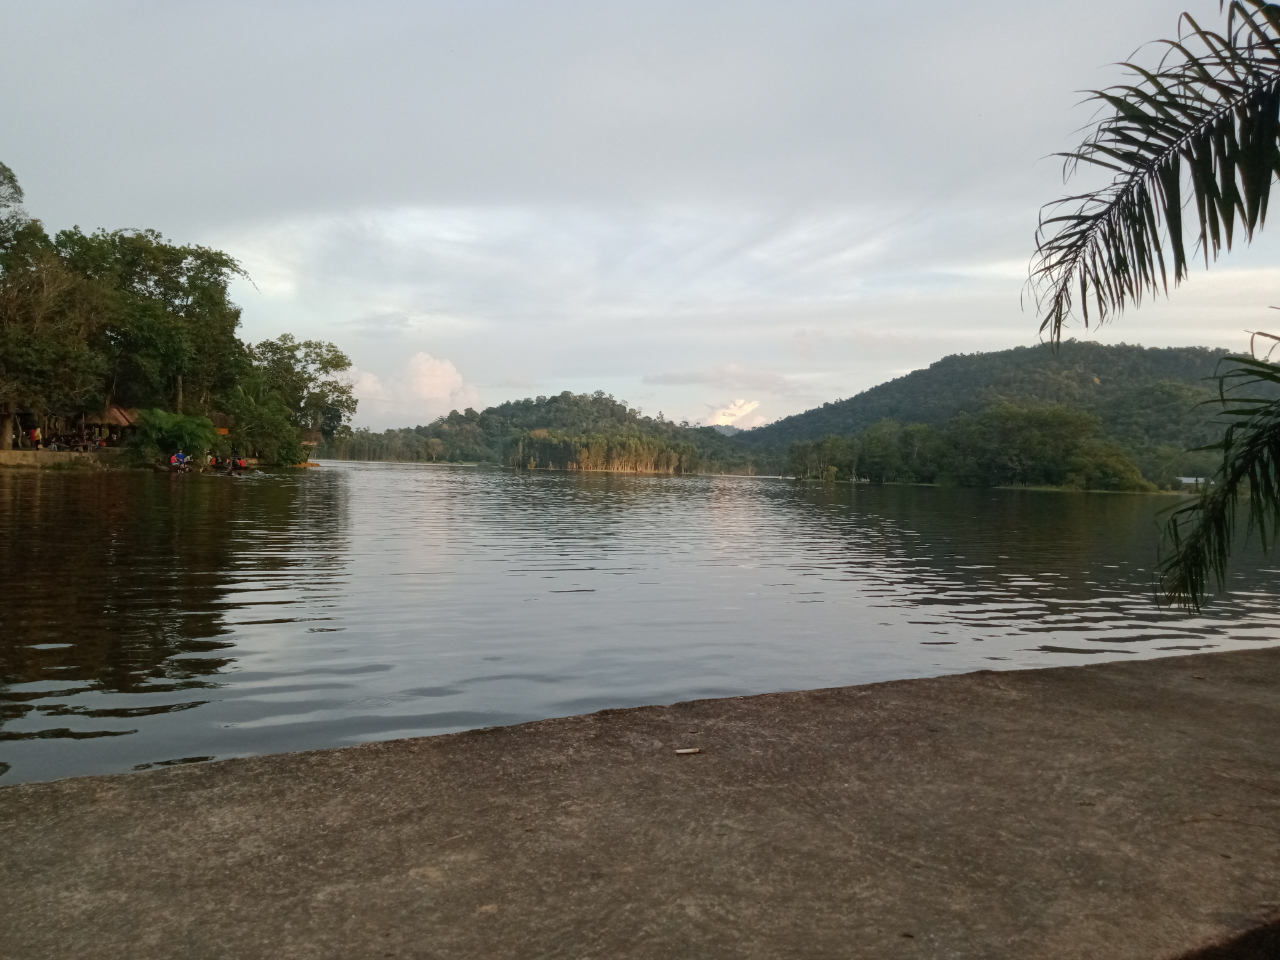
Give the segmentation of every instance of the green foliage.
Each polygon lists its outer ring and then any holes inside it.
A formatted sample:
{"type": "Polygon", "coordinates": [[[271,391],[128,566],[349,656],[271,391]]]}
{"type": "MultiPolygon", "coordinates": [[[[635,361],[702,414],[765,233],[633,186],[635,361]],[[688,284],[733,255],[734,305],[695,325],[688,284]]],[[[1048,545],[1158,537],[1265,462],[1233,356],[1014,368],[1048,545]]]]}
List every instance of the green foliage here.
{"type": "Polygon", "coordinates": [[[11,168],[0,162],[0,248],[7,247],[16,231],[28,221],[22,210],[24,195],[16,176],[11,168]]]}
{"type": "Polygon", "coordinates": [[[798,479],[819,479],[825,482],[855,479],[859,447],[854,439],[837,436],[830,436],[818,441],[801,441],[792,445],[788,453],[787,470],[798,479]]]}
{"type": "Polygon", "coordinates": [[[231,444],[270,462],[293,463],[305,459],[300,441],[345,434],[356,407],[350,384],[340,377],[352,364],[334,345],[320,341],[297,341],[289,334],[248,347],[236,337],[241,311],[229,298],[230,281],[245,275],[238,262],[224,252],[198,246],[175,246],[151,230],[81,232],[77,227],[50,238],[39,222],[26,217],[21,208],[22,192],[11,169],[0,163],[0,435],[7,439],[14,412],[67,417],[97,413],[114,404],[194,415],[231,414],[231,444]]]}
{"type": "Polygon", "coordinates": [[[545,468],[553,469],[671,474],[696,473],[701,463],[693,443],[673,442],[665,438],[634,433],[575,435],[540,429],[517,434],[509,465],[528,469],[545,468]]]}
{"type": "Polygon", "coordinates": [[[89,282],[62,262],[39,223],[25,220],[7,233],[0,244],[0,409],[70,407],[93,400],[103,371],[102,358],[93,350],[92,340],[104,322],[104,311],[89,282]]]}
{"type": "Polygon", "coordinates": [[[1083,455],[1085,444],[1096,436],[1099,424],[1095,418],[1083,411],[1053,405],[1019,406],[1003,401],[975,416],[962,414],[949,424],[947,434],[955,452],[950,471],[959,483],[978,486],[1030,485],[1066,485],[1072,462],[1083,455]]]}
{"type": "Polygon", "coordinates": [[[204,412],[210,409],[216,396],[231,387],[246,368],[245,349],[235,335],[241,312],[229,299],[229,282],[244,273],[236,261],[224,253],[199,246],[174,246],[154,231],[99,231],[88,236],[76,228],[59,232],[53,243],[62,262],[94,287],[107,315],[92,342],[107,366],[103,387],[105,401],[126,406],[154,406],[181,412],[204,412]]]}
{"type": "Polygon", "coordinates": [[[220,439],[211,421],[205,417],[181,415],[158,409],[144,409],[139,412],[137,432],[127,442],[132,460],[141,463],[167,462],[171,456],[181,450],[188,456],[200,460],[218,445],[220,439]]]}
{"type": "Polygon", "coordinates": [[[797,478],[856,479],[874,482],[943,482],[971,486],[1042,485],[1094,490],[1140,491],[1153,489],[1130,457],[1116,444],[1098,439],[1098,421],[1083,411],[1055,405],[1020,406],[1002,401],[977,415],[959,414],[940,431],[926,424],[902,425],[891,419],[881,420],[854,438],[828,437],[820,441],[799,441],[790,447],[790,468],[797,478]]]}
{"type": "Polygon", "coordinates": [[[903,469],[918,483],[934,483],[945,468],[950,449],[945,440],[938,432],[928,425],[915,423],[904,426],[899,439],[903,469]]]}
{"type": "Polygon", "coordinates": [[[1215,395],[1210,382],[1221,352],[1203,348],[1152,349],[1129,345],[1105,345],[1071,340],[1054,347],[1047,344],[988,353],[950,355],[927,367],[841,400],[739,434],[733,439],[755,449],[775,449],[803,439],[816,440],[831,434],[854,435],[885,418],[940,428],[960,412],[975,414],[1000,400],[1021,404],[1056,404],[1080,408],[1100,419],[1104,435],[1127,445],[1148,441],[1194,446],[1215,442],[1220,436],[1196,404],[1215,395]]]}
{"type": "Polygon", "coordinates": [[[1280,403],[1267,388],[1280,387],[1280,365],[1248,356],[1225,357],[1226,368],[1221,372],[1219,403],[1225,438],[1213,448],[1221,452],[1221,465],[1200,495],[1172,511],[1166,526],[1167,540],[1172,549],[1164,557],[1159,571],[1163,593],[1173,602],[1199,609],[1211,580],[1222,589],[1237,524],[1237,508],[1241,498],[1245,497],[1246,533],[1258,532],[1265,550],[1273,545],[1280,520],[1280,403]],[[1248,391],[1246,396],[1231,390],[1229,386],[1248,391]]]}
{"type": "MultiPolygon", "coordinates": [[[[1065,155],[1068,176],[1083,163],[1112,171],[1112,182],[1104,188],[1051,205],[1052,216],[1042,216],[1037,238],[1039,253],[1030,277],[1042,315],[1041,331],[1056,341],[1077,304],[1087,326],[1091,304],[1098,321],[1167,288],[1170,271],[1176,284],[1187,275],[1188,256],[1183,217],[1189,209],[1197,220],[1191,232],[1207,265],[1232,244],[1237,225],[1249,241],[1265,221],[1271,186],[1280,169],[1280,5],[1263,0],[1220,0],[1227,17],[1223,34],[1204,29],[1187,13],[1178,40],[1162,42],[1167,54],[1153,71],[1128,64],[1138,81],[1095,93],[1095,98],[1111,108],[1077,150],[1065,155]]],[[[1168,551],[1160,570],[1162,590],[1171,601],[1199,608],[1211,579],[1221,587],[1236,530],[1237,504],[1247,494],[1247,533],[1256,529],[1269,549],[1280,513],[1280,482],[1277,465],[1280,440],[1280,367],[1252,356],[1224,358],[1228,366],[1219,378],[1219,441],[1208,445],[1223,457],[1212,482],[1198,498],[1175,509],[1166,526],[1168,551]]],[[[1144,460],[1169,449],[1163,438],[1148,434],[1144,460]]]]}
{"type": "Polygon", "coordinates": [[[251,375],[240,382],[224,400],[225,409],[233,416],[235,425],[231,440],[239,451],[254,456],[264,463],[290,465],[306,461],[306,456],[300,444],[298,431],[293,422],[293,413],[278,392],[270,387],[261,375],[251,375]]]}
{"type": "MultiPolygon", "coordinates": [[[[1219,353],[1203,348],[1149,349],[1135,346],[1066,341],[1056,347],[1042,345],[992,353],[950,356],[930,366],[861,393],[738,435],[734,441],[750,449],[767,451],[802,440],[815,441],[830,435],[856,436],[884,418],[907,424],[905,431],[931,427],[936,433],[919,432],[920,439],[931,443],[953,418],[963,413],[974,415],[1004,402],[1026,408],[1045,404],[1077,409],[1097,419],[1100,439],[1118,443],[1152,483],[1167,488],[1176,486],[1179,476],[1202,476],[1213,469],[1213,455],[1188,450],[1217,442],[1222,430],[1200,404],[1216,395],[1211,385],[1219,353]]],[[[906,471],[923,482],[932,482],[940,473],[939,449],[916,445],[904,451],[906,471]]]]}
{"type": "Polygon", "coordinates": [[[1187,13],[1178,40],[1159,41],[1167,53],[1154,70],[1126,63],[1136,82],[1094,92],[1093,97],[1114,112],[1099,121],[1079,148],[1065,155],[1067,176],[1083,163],[1113,172],[1112,183],[1098,190],[1051,204],[1037,234],[1038,258],[1031,277],[1043,315],[1041,331],[1056,340],[1077,304],[1087,327],[1091,304],[1099,321],[1148,295],[1167,289],[1170,272],[1176,284],[1188,274],[1184,212],[1194,213],[1193,238],[1208,265],[1225,245],[1230,250],[1237,223],[1248,240],[1265,220],[1271,185],[1280,168],[1280,7],[1265,0],[1236,0],[1223,4],[1228,14],[1223,34],[1204,29],[1187,13]]]}
{"type": "Polygon", "coordinates": [[[900,480],[909,481],[914,479],[907,474],[900,444],[902,433],[900,424],[895,420],[885,418],[870,427],[861,435],[859,453],[856,470],[859,476],[873,483],[882,483],[900,480]]]}
{"type": "Polygon", "coordinates": [[[351,369],[351,360],[332,343],[314,340],[298,341],[291,335],[285,334],[276,339],[262,341],[248,348],[251,358],[265,385],[279,396],[290,411],[293,423],[306,434],[327,440],[348,429],[348,424],[357,407],[350,382],[339,376],[351,369]]]}

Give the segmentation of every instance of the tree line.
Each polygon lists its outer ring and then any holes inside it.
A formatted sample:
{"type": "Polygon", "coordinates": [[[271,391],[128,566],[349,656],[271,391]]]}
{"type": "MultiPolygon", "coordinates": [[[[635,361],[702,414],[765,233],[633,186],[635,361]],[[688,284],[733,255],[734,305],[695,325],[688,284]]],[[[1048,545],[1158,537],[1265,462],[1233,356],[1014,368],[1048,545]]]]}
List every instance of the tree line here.
{"type": "Polygon", "coordinates": [[[132,446],[146,460],[184,444],[188,454],[224,448],[282,464],[304,460],[304,444],[345,434],[357,405],[344,375],[351,361],[332,344],[283,336],[253,344],[238,339],[241,309],[230,300],[229,283],[247,275],[237,261],[224,252],[196,245],[173,245],[152,229],[85,232],[77,227],[50,234],[23,210],[23,192],[12,169],[0,163],[0,449],[11,449],[16,432],[40,427],[46,435],[51,423],[101,422],[113,407],[139,411],[132,446]]]}
{"type": "MultiPolygon", "coordinates": [[[[959,414],[939,430],[926,424],[904,424],[886,417],[852,438],[833,435],[818,441],[798,441],[789,447],[789,469],[797,478],[886,482],[943,483],[971,486],[1050,486],[1092,490],[1147,491],[1158,488],[1144,477],[1139,466],[1120,444],[1100,438],[1100,421],[1083,411],[1058,405],[1018,405],[1006,402],[992,405],[977,415],[959,414]]],[[[1177,478],[1169,477],[1166,488],[1176,486],[1177,478]]]]}

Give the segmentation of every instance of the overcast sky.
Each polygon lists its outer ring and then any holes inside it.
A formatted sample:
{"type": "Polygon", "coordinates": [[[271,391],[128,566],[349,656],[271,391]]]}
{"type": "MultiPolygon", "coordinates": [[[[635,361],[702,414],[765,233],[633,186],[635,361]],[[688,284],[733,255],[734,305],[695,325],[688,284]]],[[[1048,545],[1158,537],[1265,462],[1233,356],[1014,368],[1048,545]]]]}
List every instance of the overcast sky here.
{"type": "MultiPolygon", "coordinates": [[[[1061,4],[977,0],[924,3],[684,0],[359,3],[0,1],[0,156],[25,186],[28,210],[51,228],[154,227],[176,242],[215,245],[240,259],[254,280],[235,288],[249,341],[288,333],[335,341],[357,365],[360,424],[381,427],[422,423],[450,409],[532,395],[603,389],[653,415],[750,426],[846,396],[949,355],[1035,343],[1038,318],[1021,300],[1038,208],[1063,193],[1060,164],[1048,155],[1073,146],[1092,113],[1078,91],[1117,81],[1115,62],[1174,30],[1182,9],[1216,24],[1218,0],[1082,0],[1061,4]]],[[[1280,302],[1280,237],[1270,238],[1193,277],[1170,301],[1145,305],[1100,330],[1072,332],[1107,342],[1244,347],[1243,328],[1276,327],[1266,306],[1280,302]]]]}

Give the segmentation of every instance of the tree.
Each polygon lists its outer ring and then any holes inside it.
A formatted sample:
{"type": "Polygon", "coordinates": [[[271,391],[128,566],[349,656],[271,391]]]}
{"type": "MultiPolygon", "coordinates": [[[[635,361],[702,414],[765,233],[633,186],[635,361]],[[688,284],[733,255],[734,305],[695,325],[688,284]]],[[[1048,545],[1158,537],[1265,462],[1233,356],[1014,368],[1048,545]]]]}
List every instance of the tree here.
{"type": "Polygon", "coordinates": [[[340,376],[351,367],[349,359],[332,344],[284,336],[249,348],[237,338],[241,309],[230,300],[230,282],[246,275],[236,259],[221,251],[194,245],[174,245],[152,229],[86,232],[76,227],[49,237],[41,224],[22,211],[23,192],[12,169],[0,163],[0,450],[11,445],[15,415],[72,419],[115,404],[151,410],[150,424],[169,424],[160,414],[194,418],[208,425],[207,413],[231,413],[236,419],[234,438],[270,460],[289,464],[302,460],[301,431],[327,438],[349,434],[347,424],[356,408],[351,384],[340,376]]]}
{"type": "Polygon", "coordinates": [[[869,428],[862,436],[858,455],[856,471],[859,476],[876,484],[902,479],[906,469],[901,450],[901,425],[892,419],[883,419],[869,428]]]}
{"type": "Polygon", "coordinates": [[[24,194],[13,170],[5,164],[0,163],[0,246],[8,246],[14,233],[27,221],[22,205],[24,200],[24,194]]]}
{"type": "Polygon", "coordinates": [[[966,485],[990,486],[1021,485],[1059,486],[1068,484],[1073,462],[1079,459],[1098,430],[1098,421],[1086,412],[1057,405],[1019,406],[1006,401],[992,405],[977,416],[962,414],[949,423],[947,433],[955,451],[951,470],[956,480],[966,485]]]}
{"type": "MultiPolygon", "coordinates": [[[[1099,189],[1049,205],[1041,219],[1031,280],[1042,318],[1041,331],[1056,342],[1077,310],[1087,327],[1093,315],[1099,323],[1146,296],[1168,291],[1170,274],[1175,286],[1188,275],[1187,231],[1206,266],[1231,247],[1238,227],[1248,242],[1265,223],[1270,191],[1280,168],[1280,6],[1261,0],[1220,0],[1227,19],[1222,33],[1205,29],[1189,14],[1182,15],[1178,39],[1161,41],[1166,53],[1153,70],[1125,63],[1135,82],[1093,92],[1093,97],[1110,109],[1076,150],[1063,155],[1068,177],[1083,164],[1111,172],[1111,181],[1099,189]]],[[[1237,501],[1247,491],[1248,530],[1258,529],[1268,547],[1280,519],[1280,401],[1263,396],[1245,399],[1228,394],[1228,386],[1280,385],[1280,366],[1252,357],[1228,357],[1218,383],[1226,433],[1221,445],[1222,463],[1202,497],[1173,511],[1165,530],[1171,549],[1159,569],[1164,594],[1173,601],[1199,608],[1210,579],[1222,586],[1233,536],[1237,501]]]]}
{"type": "Polygon", "coordinates": [[[93,343],[106,360],[105,402],[132,406],[165,408],[178,412],[208,413],[218,395],[230,389],[248,367],[244,348],[236,336],[241,311],[229,298],[229,284],[234,277],[246,275],[236,260],[225,253],[200,246],[175,246],[153,230],[100,232],[87,235],[77,228],[59,232],[54,244],[65,265],[95,284],[108,304],[109,317],[93,343]]]}
{"type": "Polygon", "coordinates": [[[349,432],[349,423],[357,408],[352,384],[341,376],[351,368],[351,360],[332,343],[315,340],[298,341],[289,333],[274,340],[264,340],[248,348],[255,367],[260,372],[268,388],[277,392],[291,411],[295,425],[308,434],[330,440],[340,432],[349,432]]]}
{"type": "Polygon", "coordinates": [[[197,463],[201,463],[209,451],[217,445],[219,438],[211,421],[204,417],[186,416],[157,409],[141,410],[138,419],[138,430],[129,440],[129,449],[133,459],[139,464],[165,461],[180,449],[197,463]]]}
{"type": "MultiPolygon", "coordinates": [[[[92,348],[91,341],[105,320],[103,305],[91,285],[61,261],[38,221],[15,222],[0,209],[0,449],[10,449],[16,412],[22,408],[42,414],[55,410],[83,407],[98,392],[102,371],[102,358],[92,348]]],[[[3,188],[5,168],[0,169],[0,192],[3,188]]]]}
{"type": "Polygon", "coordinates": [[[290,465],[305,461],[305,457],[299,441],[298,432],[292,421],[292,413],[279,392],[270,387],[263,376],[256,372],[237,385],[225,399],[224,404],[235,421],[231,439],[241,452],[253,455],[265,462],[290,465]]]}

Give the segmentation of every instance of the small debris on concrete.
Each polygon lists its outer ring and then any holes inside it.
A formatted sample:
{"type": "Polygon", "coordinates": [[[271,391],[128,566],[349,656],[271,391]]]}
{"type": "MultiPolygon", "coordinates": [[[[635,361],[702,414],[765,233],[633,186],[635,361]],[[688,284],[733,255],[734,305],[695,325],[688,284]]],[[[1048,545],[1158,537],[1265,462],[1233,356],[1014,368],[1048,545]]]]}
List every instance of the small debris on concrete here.
{"type": "Polygon", "coordinates": [[[676,749],[675,753],[681,755],[688,755],[701,753],[700,748],[695,747],[691,748],[676,749]]]}

